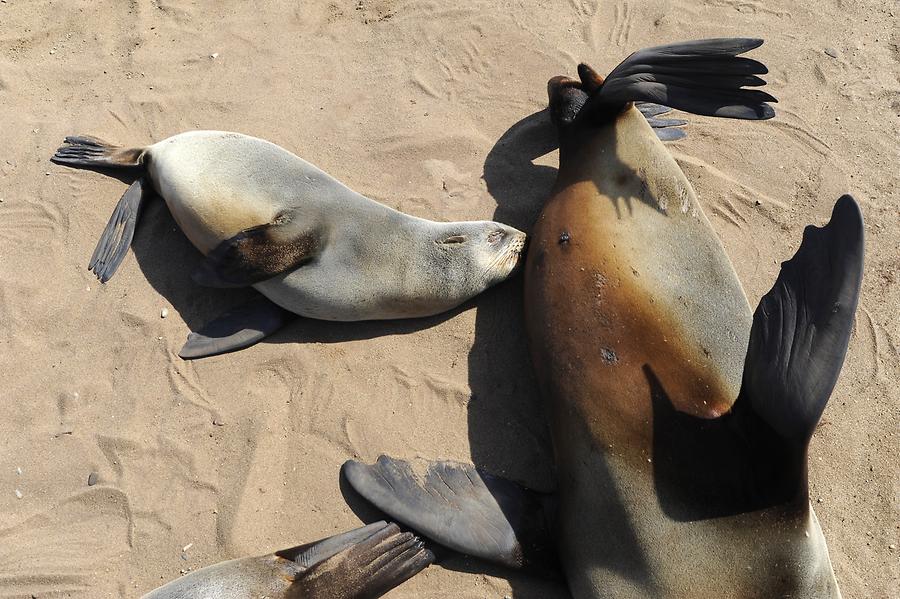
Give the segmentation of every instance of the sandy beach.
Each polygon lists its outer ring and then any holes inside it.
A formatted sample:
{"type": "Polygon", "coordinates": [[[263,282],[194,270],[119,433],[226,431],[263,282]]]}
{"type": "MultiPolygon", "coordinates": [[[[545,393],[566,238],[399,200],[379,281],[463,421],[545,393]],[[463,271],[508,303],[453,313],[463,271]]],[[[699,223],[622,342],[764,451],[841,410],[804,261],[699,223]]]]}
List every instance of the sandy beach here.
{"type": "MultiPolygon", "coordinates": [[[[900,413],[900,7],[890,0],[833,1],[731,0],[513,2],[350,0],[312,3],[162,0],[100,1],[1,0],[0,22],[0,422],[0,597],[138,597],[170,579],[224,559],[271,552],[359,526],[360,518],[344,499],[337,471],[345,460],[391,456],[460,459],[542,490],[552,489],[551,452],[522,324],[521,276],[512,279],[448,314],[426,320],[338,324],[301,319],[251,349],[189,363],[176,356],[188,333],[252,295],[247,291],[203,289],[189,278],[202,259],[176,226],[163,201],[152,201],[142,214],[132,249],[113,280],[102,286],[86,268],[94,246],[128,180],[53,165],[48,160],[67,134],[89,134],[127,146],[142,146],[189,129],[233,130],[268,139],[300,155],[363,194],[410,214],[436,220],[493,219],[527,231],[553,184],[558,157],[546,111],[546,81],[585,60],[604,74],[631,52],[646,46],[702,37],[751,36],[767,40],[752,56],[769,65],[768,90],[779,99],[776,119],[755,123],[689,116],[688,138],[668,146],[697,191],[754,307],[798,245],[805,224],[824,225],[839,194],[855,195],[866,218],[866,270],[847,362],[809,450],[811,494],[845,598],[890,598],[900,594],[900,506],[898,425],[900,413]]],[[[389,598],[566,598],[562,585],[457,558],[427,570],[389,594],[389,598]]]]}

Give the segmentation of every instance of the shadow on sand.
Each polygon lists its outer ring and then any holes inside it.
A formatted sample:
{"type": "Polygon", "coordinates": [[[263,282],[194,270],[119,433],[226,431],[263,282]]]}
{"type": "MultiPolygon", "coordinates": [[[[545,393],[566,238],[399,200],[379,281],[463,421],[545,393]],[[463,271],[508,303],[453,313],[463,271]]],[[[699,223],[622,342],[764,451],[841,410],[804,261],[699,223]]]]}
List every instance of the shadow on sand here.
{"type": "MultiPolygon", "coordinates": [[[[468,414],[469,437],[473,462],[481,469],[520,481],[541,491],[553,489],[552,450],[543,409],[531,366],[523,320],[522,277],[518,275],[448,313],[425,319],[339,323],[300,319],[261,343],[339,342],[415,332],[433,326],[477,305],[475,341],[468,357],[469,383],[472,391],[468,414]]],[[[156,198],[145,203],[132,245],[138,264],[151,286],[169,302],[191,330],[197,330],[219,315],[256,295],[252,289],[211,289],[198,286],[190,277],[203,258],[180,230],[163,202],[156,198]]],[[[529,232],[555,181],[557,169],[532,163],[557,147],[557,134],[545,109],[520,120],[507,130],[490,151],[484,163],[484,180],[497,205],[492,219],[529,232]]],[[[563,584],[509,571],[437,549],[442,566],[466,572],[482,573],[509,578],[516,599],[559,598],[570,597],[563,584]]],[[[384,517],[351,490],[342,478],[341,490],[350,507],[367,523],[384,517]]],[[[130,184],[137,175],[100,171],[130,184]]]]}

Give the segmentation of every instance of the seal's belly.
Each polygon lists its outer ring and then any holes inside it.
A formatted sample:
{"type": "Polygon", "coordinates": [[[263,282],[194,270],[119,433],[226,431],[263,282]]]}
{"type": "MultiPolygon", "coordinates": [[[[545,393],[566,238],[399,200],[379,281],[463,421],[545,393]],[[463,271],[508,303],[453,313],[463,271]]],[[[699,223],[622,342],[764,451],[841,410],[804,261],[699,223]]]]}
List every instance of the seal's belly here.
{"type": "Polygon", "coordinates": [[[583,594],[578,597],[645,596],[649,589],[639,580],[657,565],[647,549],[661,542],[669,529],[657,508],[643,509],[656,504],[653,475],[653,390],[663,390],[677,409],[698,417],[716,417],[729,409],[739,390],[751,319],[749,306],[723,249],[681,171],[638,112],[632,108],[611,125],[592,133],[595,137],[582,144],[579,156],[564,156],[554,196],[548,202],[535,227],[525,272],[525,309],[532,356],[545,399],[551,403],[553,436],[560,475],[561,514],[578,514],[562,537],[564,557],[594,573],[580,588],[602,588],[602,580],[624,594],[583,594]],[[634,525],[646,512],[648,527],[634,525]],[[596,521],[585,522],[585,512],[596,513],[596,521]]]}
{"type": "Polygon", "coordinates": [[[739,391],[751,319],[751,311],[729,260],[680,169],[634,108],[613,124],[596,133],[594,139],[582,145],[583,155],[563,161],[555,192],[535,225],[526,270],[526,308],[535,361],[541,378],[589,418],[603,418],[605,432],[614,433],[613,414],[623,429],[639,432],[646,429],[649,412],[649,378],[656,377],[678,409],[702,417],[714,417],[728,410],[739,391]]]}

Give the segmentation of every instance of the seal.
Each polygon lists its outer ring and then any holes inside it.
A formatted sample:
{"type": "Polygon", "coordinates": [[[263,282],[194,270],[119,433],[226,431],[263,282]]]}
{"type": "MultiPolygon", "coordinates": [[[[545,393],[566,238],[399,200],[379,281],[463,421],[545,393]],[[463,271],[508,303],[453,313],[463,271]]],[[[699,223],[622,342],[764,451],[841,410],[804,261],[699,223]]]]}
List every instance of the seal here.
{"type": "Polygon", "coordinates": [[[742,86],[761,84],[764,65],[737,55],[759,46],[762,40],[715,39],[651,48],[631,55],[604,80],[586,66],[579,67],[580,81],[557,77],[549,81],[550,108],[561,138],[558,180],[533,230],[525,268],[525,315],[533,364],[549,412],[558,481],[553,497],[540,495],[462,463],[438,462],[419,467],[384,456],[371,466],[349,461],[343,468],[351,487],[392,517],[451,549],[516,568],[547,567],[556,555],[574,598],[795,597],[830,599],[840,597],[823,534],[808,499],[807,446],[838,377],[848,345],[862,277],[863,225],[859,207],[850,195],[839,198],[825,227],[807,227],[796,255],[783,264],[777,280],[752,314],[736,275],[686,179],[632,102],[649,100],[700,114],[755,119],[772,117],[771,97],[742,86]]]}
{"type": "Polygon", "coordinates": [[[213,131],[193,131],[174,136],[144,148],[123,149],[89,136],[70,136],[52,158],[53,162],[76,167],[140,169],[141,175],[120,199],[88,265],[103,283],[111,279],[132,241],[140,208],[151,190],[163,197],[184,234],[206,257],[193,279],[201,285],[220,287],[254,286],[268,301],[258,298],[216,320],[190,337],[179,355],[189,359],[248,347],[282,326],[290,313],[323,320],[348,321],[411,318],[435,315],[455,307],[511,275],[519,264],[526,236],[512,227],[489,221],[435,222],[407,215],[354,192],[318,168],[275,144],[242,134],[213,131]]]}
{"type": "Polygon", "coordinates": [[[175,580],[145,595],[142,599],[174,599],[266,597],[273,599],[330,599],[338,597],[349,599],[374,599],[383,595],[432,563],[434,556],[414,535],[400,531],[396,525],[378,522],[337,536],[263,556],[230,560],[206,567],[175,580]]]}

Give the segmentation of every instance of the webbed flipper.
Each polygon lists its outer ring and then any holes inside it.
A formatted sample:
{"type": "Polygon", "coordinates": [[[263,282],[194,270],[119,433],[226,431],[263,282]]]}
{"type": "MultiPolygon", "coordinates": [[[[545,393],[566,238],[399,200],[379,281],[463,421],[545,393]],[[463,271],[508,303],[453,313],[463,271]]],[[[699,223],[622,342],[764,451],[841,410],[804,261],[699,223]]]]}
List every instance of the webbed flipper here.
{"type": "Polygon", "coordinates": [[[458,552],[513,568],[533,568],[543,572],[552,571],[557,563],[550,538],[546,508],[548,497],[526,489],[513,482],[481,472],[471,465],[445,461],[431,462],[417,471],[407,462],[382,455],[373,466],[353,461],[345,462],[342,472],[355,491],[388,515],[437,543],[458,552]]]}
{"type": "Polygon", "coordinates": [[[769,72],[761,62],[738,56],[762,45],[763,40],[746,38],[719,38],[676,43],[644,49],[630,55],[611,72],[596,92],[591,95],[577,116],[578,122],[591,123],[602,122],[614,117],[630,102],[651,102],[701,115],[754,120],[771,118],[775,111],[768,103],[777,101],[773,96],[760,90],[745,88],[765,85],[765,81],[756,75],[769,72]]]}
{"type": "Polygon", "coordinates": [[[89,263],[88,269],[94,272],[102,284],[111,279],[124,258],[131,245],[142,205],[147,194],[145,190],[146,184],[144,178],[138,178],[125,192],[117,204],[97,244],[89,263]]]}
{"type": "Polygon", "coordinates": [[[864,236],[862,213],[852,196],[844,195],[835,204],[829,223],[823,227],[806,226],[800,247],[792,258],[784,263],[773,287],[762,299],[754,314],[739,400],[748,402],[754,412],[773,428],[783,439],[806,445],[824,409],[838,378],[847,350],[856,312],[863,270],[864,236]]]}
{"type": "Polygon", "coordinates": [[[60,147],[50,160],[55,163],[73,167],[104,168],[134,168],[143,166],[144,148],[121,148],[92,136],[82,135],[68,136],[64,139],[65,145],[60,147]]]}
{"type": "MultiPolygon", "coordinates": [[[[315,556],[317,561],[307,570],[298,575],[291,586],[291,591],[296,591],[296,596],[312,599],[330,599],[339,597],[346,599],[373,599],[381,596],[410,578],[432,563],[435,557],[414,534],[400,531],[396,524],[388,524],[381,522],[357,530],[323,542],[315,556]],[[322,557],[336,549],[340,549],[327,557],[322,557]],[[370,533],[363,537],[363,532],[370,533]]],[[[308,549],[301,557],[309,553],[308,549]]]]}
{"type": "Polygon", "coordinates": [[[179,356],[184,359],[202,358],[238,350],[251,346],[273,333],[295,318],[295,315],[261,295],[230,310],[207,324],[199,331],[190,333],[186,342],[179,352],[179,356]]]}

